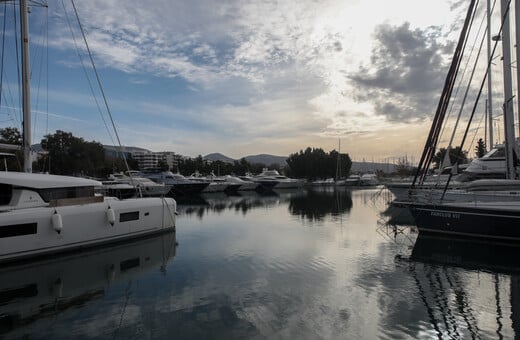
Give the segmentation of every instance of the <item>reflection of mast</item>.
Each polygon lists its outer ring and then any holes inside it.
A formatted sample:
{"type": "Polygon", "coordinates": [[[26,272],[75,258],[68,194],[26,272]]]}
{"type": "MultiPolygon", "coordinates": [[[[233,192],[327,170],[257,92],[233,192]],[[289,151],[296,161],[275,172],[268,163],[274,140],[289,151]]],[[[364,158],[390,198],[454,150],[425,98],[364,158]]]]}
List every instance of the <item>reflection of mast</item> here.
{"type": "Polygon", "coordinates": [[[335,180],[338,181],[341,176],[341,157],[340,159],[341,152],[341,148],[340,139],[338,139],[338,153],[337,160],[336,173],[335,180]]]}
{"type": "Polygon", "coordinates": [[[515,335],[520,335],[520,309],[519,311],[520,305],[520,277],[511,274],[510,282],[511,290],[510,300],[511,306],[511,315],[512,327],[515,335]]]}

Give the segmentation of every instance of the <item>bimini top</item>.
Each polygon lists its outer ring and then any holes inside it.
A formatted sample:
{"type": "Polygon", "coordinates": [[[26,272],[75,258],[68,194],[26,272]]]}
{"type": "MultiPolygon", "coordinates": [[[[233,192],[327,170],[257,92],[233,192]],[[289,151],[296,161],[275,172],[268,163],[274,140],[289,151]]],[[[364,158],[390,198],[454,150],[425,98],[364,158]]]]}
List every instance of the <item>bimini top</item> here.
{"type": "Polygon", "coordinates": [[[101,182],[94,180],[77,177],[30,173],[16,172],[6,171],[8,172],[0,172],[0,184],[6,184],[18,187],[32,188],[36,189],[55,188],[80,187],[85,187],[102,186],[101,182]]]}

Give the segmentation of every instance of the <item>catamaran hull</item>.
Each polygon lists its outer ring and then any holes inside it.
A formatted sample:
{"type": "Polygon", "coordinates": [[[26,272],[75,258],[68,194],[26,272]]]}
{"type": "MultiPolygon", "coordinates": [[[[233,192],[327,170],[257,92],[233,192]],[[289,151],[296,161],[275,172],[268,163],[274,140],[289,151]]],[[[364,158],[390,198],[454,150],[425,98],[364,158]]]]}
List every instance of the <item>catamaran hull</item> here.
{"type": "Polygon", "coordinates": [[[63,252],[141,237],[157,233],[174,230],[175,226],[176,202],[171,198],[153,198],[120,200],[108,198],[101,202],[67,206],[30,208],[6,211],[0,213],[0,263],[54,253],[63,252]]]}
{"type": "Polygon", "coordinates": [[[412,204],[410,207],[411,212],[414,217],[419,233],[426,233],[456,235],[475,238],[494,239],[514,241],[520,241],[520,214],[518,209],[514,209],[504,210],[482,206],[443,206],[428,204],[412,204]]]}

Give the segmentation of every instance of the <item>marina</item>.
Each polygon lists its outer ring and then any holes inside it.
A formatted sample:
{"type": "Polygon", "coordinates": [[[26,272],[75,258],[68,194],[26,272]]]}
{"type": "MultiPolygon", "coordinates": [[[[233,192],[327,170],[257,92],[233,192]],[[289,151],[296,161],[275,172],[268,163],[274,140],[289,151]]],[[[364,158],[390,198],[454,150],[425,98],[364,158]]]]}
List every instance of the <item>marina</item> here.
{"type": "MultiPolygon", "coordinates": [[[[400,26],[386,19],[362,33],[371,32],[371,45],[354,47],[359,39],[346,38],[357,25],[329,15],[345,4],[333,0],[322,9],[312,4],[298,12],[275,3],[268,6],[262,3],[221,5],[211,12],[190,4],[147,6],[97,2],[95,6],[71,1],[57,9],[45,1],[0,1],[3,6],[3,37],[0,76],[0,113],[6,116],[0,129],[0,151],[4,169],[0,173],[0,338],[91,339],[413,339],[520,338],[520,139],[515,136],[520,115],[520,70],[513,76],[519,45],[520,36],[520,2],[501,0],[497,6],[472,0],[442,8],[455,17],[435,26],[402,21],[400,26]],[[109,137],[99,137],[101,128],[89,126],[96,107],[109,137]],[[60,90],[39,78],[51,68],[60,90]],[[76,73],[82,68],[90,93],[76,84],[76,73]],[[100,74],[105,74],[110,94],[115,96],[114,116],[100,74]],[[44,116],[39,99],[56,100],[44,116]],[[491,81],[493,68],[500,69],[502,79],[491,81]],[[414,159],[420,141],[425,143],[418,161],[414,159]],[[234,157],[215,152],[202,156],[199,152],[218,149],[234,157]],[[55,118],[75,133],[58,129],[55,118]],[[192,26],[193,18],[204,18],[204,25],[192,26]],[[493,106],[501,105],[503,113],[493,115],[493,106]],[[237,154],[254,151],[259,154],[234,158],[237,154]],[[308,16],[308,29],[298,32],[308,16]],[[262,153],[267,148],[285,156],[262,153]],[[344,149],[361,153],[356,159],[344,149]],[[198,153],[194,158],[178,152],[198,153]],[[109,138],[113,145],[97,142],[109,138]],[[335,33],[334,22],[342,22],[335,33]]],[[[338,13],[351,13],[348,6],[338,13]]]]}
{"type": "MultiPolygon", "coordinates": [[[[285,338],[294,337],[306,339],[359,338],[513,338],[519,334],[518,323],[520,316],[520,263],[517,256],[518,246],[418,236],[415,226],[388,224],[390,216],[385,214],[393,197],[384,187],[363,189],[321,188],[275,191],[269,194],[246,193],[242,196],[210,194],[179,201],[176,233],[156,236],[138,241],[42,261],[5,267],[0,270],[0,335],[5,338],[30,337],[64,339],[72,337],[131,339],[176,337],[182,339],[205,338],[285,338]]],[[[393,211],[394,218],[403,211],[393,211]]]]}

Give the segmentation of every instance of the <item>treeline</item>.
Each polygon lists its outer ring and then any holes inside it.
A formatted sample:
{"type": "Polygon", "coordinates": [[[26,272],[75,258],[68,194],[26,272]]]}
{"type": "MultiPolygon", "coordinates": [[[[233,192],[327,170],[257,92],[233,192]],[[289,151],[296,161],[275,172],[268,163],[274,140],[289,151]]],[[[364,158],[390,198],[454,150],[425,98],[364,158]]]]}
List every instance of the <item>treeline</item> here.
{"type": "Polygon", "coordinates": [[[247,173],[257,174],[261,172],[263,168],[267,167],[271,169],[281,170],[279,164],[272,164],[268,166],[261,163],[250,163],[243,158],[232,163],[220,161],[212,161],[204,160],[200,154],[197,158],[189,158],[178,161],[178,167],[171,170],[180,172],[184,176],[192,175],[197,172],[202,175],[208,175],[213,174],[218,176],[231,174],[238,175],[244,175],[247,173]]]}
{"type": "MultiPolygon", "coordinates": [[[[275,169],[288,176],[298,178],[314,179],[335,177],[338,159],[340,163],[340,176],[345,177],[349,175],[352,164],[349,154],[343,153],[339,156],[338,152],[334,150],[328,153],[319,148],[308,148],[297,153],[291,154],[287,160],[287,165],[283,167],[276,163],[267,165],[259,163],[250,163],[243,158],[232,163],[220,161],[212,161],[204,160],[201,156],[180,160],[174,168],[168,169],[168,165],[163,161],[157,165],[161,170],[170,170],[188,176],[197,172],[204,176],[212,173],[216,175],[226,175],[230,174],[243,175],[247,173],[258,174],[262,172],[263,168],[275,169]]],[[[91,141],[86,141],[82,138],[73,136],[70,132],[58,130],[53,134],[48,134],[41,141],[41,146],[45,151],[33,164],[33,170],[37,172],[46,172],[62,175],[76,175],[96,177],[106,177],[111,173],[125,171],[126,167],[122,158],[106,156],[102,143],[91,141]]],[[[19,145],[23,144],[19,130],[15,128],[0,129],[0,143],[19,145]]],[[[16,151],[16,157],[8,159],[8,169],[22,171],[23,167],[23,156],[20,151],[16,151]]],[[[131,170],[139,170],[137,162],[133,158],[128,158],[127,162],[131,170]]]]}
{"type": "MultiPolygon", "coordinates": [[[[38,172],[47,172],[60,175],[77,175],[95,177],[106,177],[111,173],[127,170],[122,158],[117,158],[106,156],[102,144],[94,141],[90,142],[78,137],[73,136],[72,133],[58,130],[53,134],[46,135],[41,141],[41,146],[47,152],[40,155],[38,159],[33,162],[33,171],[38,172]]],[[[5,128],[0,130],[0,143],[16,145],[22,145],[22,140],[21,135],[18,129],[14,128],[5,128]]],[[[22,171],[23,167],[23,155],[21,151],[16,151],[15,156],[7,159],[8,170],[22,171]]],[[[133,169],[137,169],[137,164],[133,159],[128,159],[129,166],[133,169]]]]}
{"type": "Polygon", "coordinates": [[[347,177],[350,173],[352,162],[349,155],[345,153],[339,154],[336,150],[326,153],[322,148],[312,148],[308,147],[305,151],[302,150],[298,153],[291,154],[287,160],[288,168],[287,175],[298,178],[305,178],[309,180],[332,178],[336,176],[338,160],[339,160],[339,177],[347,177]]]}

